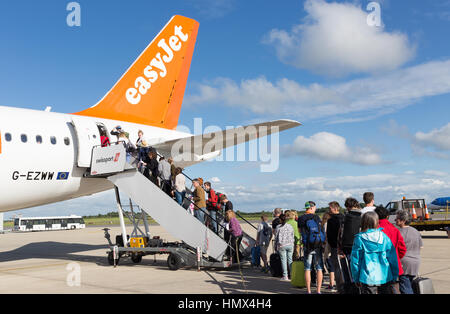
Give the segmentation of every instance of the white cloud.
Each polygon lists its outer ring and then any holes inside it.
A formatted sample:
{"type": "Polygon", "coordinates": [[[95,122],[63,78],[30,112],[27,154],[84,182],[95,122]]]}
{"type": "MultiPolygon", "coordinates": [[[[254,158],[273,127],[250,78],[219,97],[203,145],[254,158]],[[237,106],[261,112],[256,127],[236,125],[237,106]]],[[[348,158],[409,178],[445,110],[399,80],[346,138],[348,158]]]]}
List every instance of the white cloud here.
{"type": "Polygon", "coordinates": [[[427,170],[423,172],[425,173],[424,174],[431,176],[442,177],[447,177],[450,175],[446,172],[434,170],[427,170]]]}
{"type": "Polygon", "coordinates": [[[240,195],[232,182],[218,185],[217,190],[226,191],[235,208],[239,210],[250,211],[272,210],[277,207],[300,209],[305,202],[311,200],[316,202],[319,207],[325,207],[331,201],[337,200],[342,205],[347,197],[354,197],[362,202],[362,195],[368,191],[374,192],[376,204],[385,204],[394,200],[401,200],[403,196],[410,198],[424,198],[429,202],[442,195],[447,195],[450,188],[450,182],[435,177],[433,173],[417,172],[413,171],[399,174],[381,173],[372,175],[329,177],[314,177],[300,178],[294,181],[274,184],[266,184],[253,185],[245,189],[245,195],[240,195]]]}
{"type": "Polygon", "coordinates": [[[390,120],[388,126],[382,128],[382,131],[392,136],[397,136],[406,139],[410,142],[413,153],[419,156],[427,156],[440,159],[450,159],[450,154],[448,153],[450,150],[450,123],[438,129],[435,129],[427,133],[420,131],[413,135],[406,125],[400,125],[393,120],[390,120]]]}
{"type": "Polygon", "coordinates": [[[435,129],[428,133],[420,132],[416,133],[414,136],[415,141],[419,144],[425,146],[434,148],[441,151],[450,151],[450,122],[448,124],[439,129],[435,129]]]}
{"type": "Polygon", "coordinates": [[[330,85],[312,84],[307,86],[285,78],[272,82],[264,77],[243,80],[239,83],[227,78],[218,78],[211,82],[195,85],[194,92],[186,96],[185,104],[189,105],[208,104],[220,104],[263,115],[287,116],[305,120],[326,118],[332,122],[348,122],[368,120],[399,110],[427,97],[446,94],[450,93],[450,60],[435,61],[391,72],[385,75],[352,80],[345,83],[330,85]]]}
{"type": "Polygon", "coordinates": [[[362,165],[374,165],[382,163],[381,157],[371,149],[367,147],[350,148],[347,144],[345,138],[335,134],[326,132],[323,132],[312,135],[309,139],[302,136],[297,137],[292,145],[290,145],[285,149],[288,154],[300,155],[323,160],[340,161],[359,164],[362,165]]]}
{"type": "Polygon", "coordinates": [[[210,179],[211,182],[216,183],[221,182],[221,181],[218,177],[214,177],[210,179]]]}
{"type": "Polygon", "coordinates": [[[271,44],[275,47],[277,55],[282,62],[293,65],[298,68],[310,70],[317,73],[334,76],[340,76],[353,73],[376,73],[395,69],[412,59],[415,54],[415,48],[410,44],[407,36],[398,32],[389,33],[384,31],[384,27],[369,26],[367,19],[370,12],[364,10],[358,5],[351,3],[329,3],[322,0],[306,0],[304,7],[307,15],[302,24],[295,25],[290,32],[283,30],[274,29],[266,36],[265,43],[271,44]]]}

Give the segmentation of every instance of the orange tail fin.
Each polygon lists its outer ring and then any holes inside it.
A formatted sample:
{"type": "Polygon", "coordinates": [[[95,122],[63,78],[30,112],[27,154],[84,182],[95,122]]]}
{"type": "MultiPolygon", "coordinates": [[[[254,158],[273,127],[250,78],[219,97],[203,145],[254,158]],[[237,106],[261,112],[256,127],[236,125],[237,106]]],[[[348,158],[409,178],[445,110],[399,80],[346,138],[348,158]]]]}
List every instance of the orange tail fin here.
{"type": "Polygon", "coordinates": [[[175,129],[177,125],[196,39],[199,25],[197,21],[181,16],[174,16],[106,95],[93,107],[73,114],[144,124],[170,129],[175,129]]]}

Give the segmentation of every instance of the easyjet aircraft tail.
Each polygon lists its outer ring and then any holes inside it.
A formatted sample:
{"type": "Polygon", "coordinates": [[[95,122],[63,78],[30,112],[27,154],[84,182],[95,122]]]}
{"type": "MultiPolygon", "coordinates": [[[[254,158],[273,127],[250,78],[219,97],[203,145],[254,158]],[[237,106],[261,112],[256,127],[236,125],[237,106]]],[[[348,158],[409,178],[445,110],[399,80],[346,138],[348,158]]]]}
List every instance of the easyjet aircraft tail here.
{"type": "Polygon", "coordinates": [[[181,16],[174,16],[106,95],[94,106],[74,114],[79,115],[96,117],[148,125],[169,129],[175,129],[177,125],[196,39],[199,25],[197,21],[181,16]]]}

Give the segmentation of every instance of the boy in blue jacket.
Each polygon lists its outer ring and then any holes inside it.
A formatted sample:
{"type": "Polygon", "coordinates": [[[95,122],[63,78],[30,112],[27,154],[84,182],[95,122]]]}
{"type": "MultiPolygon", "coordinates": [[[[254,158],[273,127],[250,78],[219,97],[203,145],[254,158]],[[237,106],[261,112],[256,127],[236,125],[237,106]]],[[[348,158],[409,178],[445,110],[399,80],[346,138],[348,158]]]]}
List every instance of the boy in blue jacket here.
{"type": "Polygon", "coordinates": [[[379,226],[379,222],[378,215],[372,211],[362,216],[361,227],[362,232],[355,236],[351,257],[350,266],[354,282],[360,287],[362,294],[389,294],[393,293],[390,282],[396,281],[399,273],[396,249],[389,238],[385,234],[379,226]]]}

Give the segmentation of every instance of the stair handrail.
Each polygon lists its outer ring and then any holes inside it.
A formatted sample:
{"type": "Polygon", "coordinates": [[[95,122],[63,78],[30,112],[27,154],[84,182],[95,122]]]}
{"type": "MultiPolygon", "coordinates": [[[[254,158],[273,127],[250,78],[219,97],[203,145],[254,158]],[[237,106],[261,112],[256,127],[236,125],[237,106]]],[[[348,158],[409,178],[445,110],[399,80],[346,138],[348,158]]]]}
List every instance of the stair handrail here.
{"type": "MultiPolygon", "coordinates": [[[[188,198],[189,197],[184,196],[184,199],[187,199],[187,201],[199,210],[201,211],[208,217],[212,220],[215,221],[217,225],[224,229],[226,229],[226,227],[220,223],[217,219],[215,219],[206,212],[201,208],[196,205],[195,202],[188,198]]],[[[218,232],[215,232],[213,231],[217,236],[226,242],[227,246],[229,247],[234,251],[236,250],[229,244],[229,240],[228,242],[223,238],[222,238],[218,232]]],[[[166,180],[162,178],[161,174],[158,174],[157,178],[158,177],[162,180],[166,181],[166,180]]],[[[225,217],[218,211],[217,212],[222,216],[220,217],[225,217]]],[[[147,168],[147,167],[143,165],[142,167],[147,168]]],[[[161,187],[157,186],[161,189],[163,188],[161,187]]]]}
{"type": "MultiPolygon", "coordinates": [[[[241,215],[237,212],[235,212],[238,217],[245,221],[248,224],[256,230],[259,229],[255,226],[241,215]]],[[[193,179],[189,177],[186,173],[182,172],[184,171],[182,169],[181,174],[182,174],[189,180],[192,182],[193,182],[193,179]]],[[[165,158],[164,156],[160,154],[155,150],[156,154],[160,157],[164,157],[165,158]]],[[[200,187],[207,193],[209,192],[207,191],[206,191],[202,185],[200,187]]]]}

